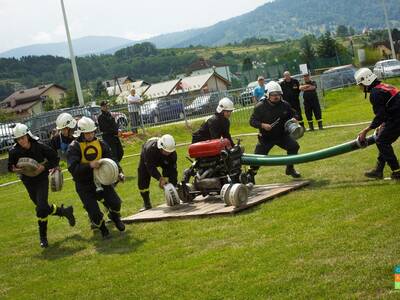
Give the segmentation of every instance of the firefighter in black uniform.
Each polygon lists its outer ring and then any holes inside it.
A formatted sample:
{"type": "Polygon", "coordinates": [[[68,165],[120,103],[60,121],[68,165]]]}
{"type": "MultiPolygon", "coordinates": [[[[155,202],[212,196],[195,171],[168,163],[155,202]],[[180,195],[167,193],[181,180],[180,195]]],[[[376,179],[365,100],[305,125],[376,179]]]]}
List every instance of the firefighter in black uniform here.
{"type": "Polygon", "coordinates": [[[391,179],[400,180],[400,166],[391,144],[395,142],[400,135],[400,91],[393,86],[386,84],[380,82],[372,71],[367,68],[360,68],[355,75],[356,83],[364,90],[365,94],[370,93],[370,101],[372,105],[375,116],[371,124],[359,133],[359,140],[364,141],[368,132],[373,129],[377,129],[377,133],[376,144],[379,151],[376,167],[372,170],[364,174],[370,178],[383,179],[383,172],[386,162],[392,170],[391,179]]]}
{"type": "Polygon", "coordinates": [[[103,142],[107,143],[110,148],[115,159],[119,162],[121,161],[124,153],[122,145],[120,140],[118,136],[119,130],[118,126],[115,120],[109,111],[108,105],[108,101],[102,101],[100,105],[102,112],[98,118],[98,122],[99,128],[102,133],[103,142]]]}
{"type": "Polygon", "coordinates": [[[300,125],[304,127],[304,122],[302,117],[302,113],[300,103],[299,97],[300,93],[300,84],[298,80],[294,78],[292,78],[290,73],[289,71],[285,71],[283,75],[284,75],[284,80],[280,83],[283,93],[283,99],[289,103],[295,111],[296,111],[299,122],[300,125]]]}
{"type": "MultiPolygon", "coordinates": [[[[300,147],[296,140],[295,140],[285,131],[284,124],[291,119],[296,119],[296,113],[287,101],[282,100],[282,91],[281,87],[277,82],[271,81],[266,86],[266,97],[254,107],[254,111],[250,119],[250,125],[255,128],[259,129],[258,142],[255,149],[255,154],[259,154],[266,155],[276,145],[283,149],[287,150],[287,155],[292,155],[297,154],[300,147]]],[[[293,165],[288,165],[286,168],[286,175],[290,175],[294,178],[298,178],[302,176],[295,170],[293,165]]],[[[249,171],[250,181],[254,182],[254,177],[257,173],[258,167],[252,166],[249,171]]]]}
{"type": "Polygon", "coordinates": [[[144,203],[144,206],[141,211],[152,208],[149,193],[149,188],[151,177],[155,178],[159,183],[159,187],[162,188],[169,182],[175,186],[177,185],[177,178],[178,174],[177,169],[177,154],[175,150],[176,148],[174,139],[171,135],[167,134],[159,138],[151,138],[144,144],[142,148],[138,170],[138,187],[144,203]],[[162,167],[162,176],[158,170],[157,167],[162,167]]]}
{"type": "Polygon", "coordinates": [[[313,117],[313,113],[317,121],[319,129],[322,130],[323,128],[321,108],[316,90],[317,86],[316,82],[311,79],[309,74],[304,74],[304,85],[300,85],[300,90],[303,91],[304,107],[306,117],[308,122],[309,128],[312,132],[314,130],[313,117]]]}
{"type": "Polygon", "coordinates": [[[70,143],[74,140],[73,133],[76,127],[76,120],[68,113],[62,113],[57,117],[56,122],[56,127],[57,133],[51,138],[50,142],[50,146],[56,151],[57,151],[60,158],[65,159],[67,150],[70,143]]]}
{"type": "Polygon", "coordinates": [[[234,144],[230,134],[230,123],[229,119],[234,108],[233,102],[228,98],[224,98],[220,100],[215,114],[202,124],[202,126],[197,131],[193,133],[192,138],[192,143],[213,139],[228,138],[233,148],[234,144]]]}
{"type": "MultiPolygon", "coordinates": [[[[78,132],[81,135],[74,141],[70,145],[67,152],[68,171],[72,174],[76,190],[88,214],[93,226],[100,229],[101,233],[104,238],[108,236],[109,232],[105,224],[102,213],[97,202],[100,201],[109,211],[108,216],[114,223],[116,227],[119,231],[124,231],[125,227],[120,218],[121,200],[112,185],[102,185],[100,189],[97,188],[94,181],[93,170],[100,167],[99,159],[104,158],[112,158],[112,154],[110,149],[107,144],[98,140],[95,136],[96,127],[94,121],[87,117],[82,117],[78,122],[78,132]]],[[[121,169],[120,177],[122,181],[123,175],[121,169]]]]}
{"type": "Polygon", "coordinates": [[[36,214],[38,221],[40,240],[40,246],[44,248],[48,247],[47,233],[48,215],[63,216],[67,218],[70,226],[75,226],[75,218],[73,214],[73,207],[71,206],[64,208],[62,204],[60,207],[54,204],[49,205],[48,200],[49,179],[48,174],[58,167],[59,160],[55,151],[48,146],[38,142],[38,137],[34,136],[28,129],[26,125],[19,123],[13,128],[13,133],[16,143],[9,151],[8,167],[9,171],[19,174],[22,182],[27,190],[30,198],[36,207],[36,214]],[[20,158],[30,158],[35,160],[40,163],[36,171],[34,172],[33,177],[23,175],[23,170],[17,167],[17,163],[20,158]]]}

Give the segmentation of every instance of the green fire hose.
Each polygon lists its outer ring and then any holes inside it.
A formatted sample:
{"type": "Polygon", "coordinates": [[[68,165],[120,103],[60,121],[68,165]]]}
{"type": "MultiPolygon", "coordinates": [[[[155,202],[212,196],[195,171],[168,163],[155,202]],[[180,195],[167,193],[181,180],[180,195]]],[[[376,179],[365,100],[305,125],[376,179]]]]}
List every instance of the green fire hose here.
{"type": "Polygon", "coordinates": [[[288,165],[304,163],[323,159],[339,155],[346,153],[351,152],[358,149],[364,148],[370,145],[375,144],[375,135],[368,137],[365,142],[360,142],[358,139],[342,144],[328,148],[308,153],[295,155],[283,156],[272,156],[264,155],[248,154],[244,153],[241,158],[242,165],[261,166],[269,166],[288,165]]]}

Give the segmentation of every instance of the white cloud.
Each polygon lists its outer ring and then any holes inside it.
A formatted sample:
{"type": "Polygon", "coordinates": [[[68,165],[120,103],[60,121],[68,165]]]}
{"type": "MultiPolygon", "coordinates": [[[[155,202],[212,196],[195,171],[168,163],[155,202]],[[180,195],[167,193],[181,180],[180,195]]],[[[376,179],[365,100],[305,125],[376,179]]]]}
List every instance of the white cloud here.
{"type": "Polygon", "coordinates": [[[47,43],[52,41],[52,37],[50,33],[44,32],[37,32],[39,33],[35,33],[31,38],[32,41],[36,43],[47,43]]]}

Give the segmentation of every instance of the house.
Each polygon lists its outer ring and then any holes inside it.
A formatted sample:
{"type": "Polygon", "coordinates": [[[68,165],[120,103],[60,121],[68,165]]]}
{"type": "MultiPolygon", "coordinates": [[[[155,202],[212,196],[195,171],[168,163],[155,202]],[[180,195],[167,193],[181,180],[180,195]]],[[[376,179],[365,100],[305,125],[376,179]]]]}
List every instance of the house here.
{"type": "Polygon", "coordinates": [[[177,78],[183,78],[187,76],[192,76],[208,74],[216,72],[217,73],[228,81],[231,82],[231,78],[232,74],[231,73],[228,65],[225,65],[216,63],[212,63],[211,61],[200,58],[200,59],[189,66],[186,73],[177,75],[177,78]]]}
{"type": "Polygon", "coordinates": [[[161,98],[170,96],[170,95],[178,93],[179,91],[182,92],[182,88],[180,83],[183,79],[174,79],[176,80],[172,80],[153,84],[144,92],[144,96],[145,96],[150,99],[161,98]]]}
{"type": "Polygon", "coordinates": [[[179,93],[188,93],[188,92],[197,94],[211,92],[222,91],[226,91],[231,83],[228,80],[216,72],[212,73],[208,73],[201,75],[191,76],[182,78],[180,82],[175,90],[171,92],[171,96],[179,93]]]}
{"type": "Polygon", "coordinates": [[[44,112],[44,105],[46,101],[51,101],[51,104],[55,109],[66,96],[66,89],[60,85],[54,84],[48,84],[32,88],[18,91],[15,92],[5,99],[0,103],[0,107],[7,112],[15,113],[23,117],[27,116],[36,115],[44,112]]]}
{"type": "Polygon", "coordinates": [[[139,92],[139,89],[141,93],[137,93],[139,95],[142,93],[149,88],[151,84],[143,80],[138,80],[134,82],[133,81],[127,82],[126,83],[115,86],[108,87],[106,90],[109,96],[120,95],[121,93],[128,92],[132,89],[130,88],[134,88],[139,92]]]}
{"type": "Polygon", "coordinates": [[[116,79],[107,80],[102,82],[103,86],[107,89],[107,88],[116,86],[121,85],[122,85],[133,82],[133,80],[128,76],[123,76],[125,77],[114,78],[116,79]]]}
{"type": "MultiPolygon", "coordinates": [[[[388,59],[392,58],[392,54],[390,42],[388,41],[384,41],[382,42],[378,42],[373,44],[373,46],[376,50],[377,48],[381,54],[383,59],[388,59]]],[[[400,57],[400,40],[395,40],[393,41],[394,49],[396,54],[396,58],[399,59],[400,57]]]]}

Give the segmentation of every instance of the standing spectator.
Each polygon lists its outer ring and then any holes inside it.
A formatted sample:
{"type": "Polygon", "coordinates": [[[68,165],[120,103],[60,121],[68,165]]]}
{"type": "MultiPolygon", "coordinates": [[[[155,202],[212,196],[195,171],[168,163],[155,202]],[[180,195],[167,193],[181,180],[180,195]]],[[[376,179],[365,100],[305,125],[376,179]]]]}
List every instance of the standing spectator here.
{"type": "Polygon", "coordinates": [[[118,136],[119,130],[118,126],[114,118],[110,113],[108,105],[108,101],[103,101],[100,103],[101,109],[101,113],[98,118],[98,122],[99,128],[102,133],[103,142],[107,143],[111,150],[113,157],[119,162],[121,161],[123,156],[124,152],[121,142],[118,136]]]}
{"type": "Polygon", "coordinates": [[[260,76],[259,76],[257,80],[258,82],[258,86],[254,88],[253,93],[253,103],[255,104],[259,102],[262,97],[264,97],[265,93],[265,81],[264,77],[260,76]]]}
{"type": "Polygon", "coordinates": [[[317,89],[317,85],[315,81],[311,80],[310,74],[304,74],[304,85],[300,85],[300,90],[303,91],[304,107],[306,117],[308,122],[309,128],[312,132],[314,130],[313,117],[313,113],[317,121],[319,129],[321,130],[323,129],[321,108],[316,90],[317,89]]]}
{"type": "Polygon", "coordinates": [[[130,91],[130,95],[127,97],[128,105],[128,109],[131,119],[131,125],[132,131],[133,133],[137,133],[137,127],[138,129],[140,123],[139,119],[140,105],[142,101],[140,97],[136,95],[136,91],[133,87],[130,91]]]}
{"type": "Polygon", "coordinates": [[[290,72],[286,70],[283,74],[284,76],[284,80],[280,83],[283,93],[283,99],[289,103],[292,107],[292,108],[296,110],[299,122],[300,125],[304,127],[304,121],[303,121],[301,109],[299,97],[300,91],[300,84],[298,80],[294,78],[292,78],[290,72]]]}

